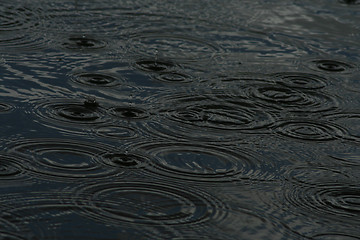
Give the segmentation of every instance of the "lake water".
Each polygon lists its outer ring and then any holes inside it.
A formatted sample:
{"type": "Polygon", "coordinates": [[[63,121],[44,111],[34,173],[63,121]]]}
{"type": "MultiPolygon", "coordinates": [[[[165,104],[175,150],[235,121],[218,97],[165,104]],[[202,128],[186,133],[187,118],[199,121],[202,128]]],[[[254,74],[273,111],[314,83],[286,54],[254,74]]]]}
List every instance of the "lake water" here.
{"type": "Polygon", "coordinates": [[[230,239],[360,239],[360,1],[356,0],[207,1],[87,0],[60,0],[48,1],[2,0],[0,11],[0,240],[38,239],[178,239],[230,239]]]}

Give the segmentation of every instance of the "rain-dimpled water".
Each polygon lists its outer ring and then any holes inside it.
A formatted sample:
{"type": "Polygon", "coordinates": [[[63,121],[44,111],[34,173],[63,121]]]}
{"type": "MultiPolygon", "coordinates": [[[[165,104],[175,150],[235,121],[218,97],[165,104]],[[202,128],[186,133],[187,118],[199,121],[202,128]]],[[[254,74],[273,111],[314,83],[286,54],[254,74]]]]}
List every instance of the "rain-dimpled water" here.
{"type": "Polygon", "coordinates": [[[8,240],[73,239],[109,240],[122,239],[226,240],[243,239],[279,239],[347,240],[360,239],[360,2],[356,0],[226,1],[74,0],[2,0],[0,6],[0,238],[8,240]]]}

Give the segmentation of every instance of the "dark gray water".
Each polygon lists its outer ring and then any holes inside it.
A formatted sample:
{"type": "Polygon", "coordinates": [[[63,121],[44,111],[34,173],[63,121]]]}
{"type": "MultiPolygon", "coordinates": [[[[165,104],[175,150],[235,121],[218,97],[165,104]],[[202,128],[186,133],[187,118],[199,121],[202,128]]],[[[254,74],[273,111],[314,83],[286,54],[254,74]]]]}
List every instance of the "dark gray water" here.
{"type": "Polygon", "coordinates": [[[360,239],[360,23],[360,2],[356,0],[232,1],[186,1],[108,0],[48,1],[2,0],[0,7],[0,155],[0,240],[38,239],[222,239],[360,239]]]}

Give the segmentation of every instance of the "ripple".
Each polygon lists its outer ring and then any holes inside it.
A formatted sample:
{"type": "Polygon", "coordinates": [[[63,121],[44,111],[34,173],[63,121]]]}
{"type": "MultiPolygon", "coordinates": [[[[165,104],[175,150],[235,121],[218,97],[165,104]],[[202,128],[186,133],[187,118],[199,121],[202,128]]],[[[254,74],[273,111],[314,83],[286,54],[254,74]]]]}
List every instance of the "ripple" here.
{"type": "Polygon", "coordinates": [[[13,110],[13,106],[6,103],[0,103],[0,113],[8,113],[12,111],[13,110]]]}
{"type": "Polygon", "coordinates": [[[141,168],[149,164],[149,159],[146,157],[137,153],[119,152],[115,152],[111,153],[107,153],[103,155],[102,156],[103,161],[104,163],[114,167],[137,168],[141,168]]]}
{"type": "Polygon", "coordinates": [[[82,35],[80,36],[72,36],[65,40],[62,44],[65,48],[73,50],[91,50],[104,48],[107,44],[104,40],[94,38],[89,36],[82,35]]]}
{"type": "Polygon", "coordinates": [[[193,76],[187,75],[189,74],[174,71],[173,72],[169,72],[161,73],[157,76],[155,78],[160,81],[170,83],[188,83],[193,81],[194,80],[193,76]]]}
{"type": "Polygon", "coordinates": [[[358,184],[355,180],[358,175],[355,169],[349,169],[345,170],[350,174],[345,174],[339,171],[334,171],[330,169],[322,168],[298,168],[291,172],[290,174],[293,180],[291,184],[287,185],[284,191],[284,196],[287,203],[292,210],[301,215],[312,216],[316,216],[319,220],[322,219],[328,221],[337,222],[341,224],[357,224],[360,214],[360,189],[358,184]]]}
{"type": "Polygon", "coordinates": [[[120,83],[120,79],[117,78],[110,75],[101,73],[96,73],[86,72],[84,73],[80,73],[76,74],[72,77],[70,79],[75,82],[78,83],[88,86],[95,87],[112,87],[117,85],[120,83]]]}
{"type": "Polygon", "coordinates": [[[0,8],[0,31],[14,31],[27,29],[35,27],[39,23],[36,21],[34,21],[37,14],[40,9],[32,9],[25,7],[20,7],[12,5],[8,5],[5,3],[3,3],[0,8]]]}
{"type": "Polygon", "coordinates": [[[356,70],[356,66],[350,63],[348,63],[336,60],[324,59],[320,59],[322,60],[314,60],[310,61],[310,68],[312,68],[314,70],[319,70],[324,72],[333,73],[350,73],[356,70]]]}
{"type": "Polygon", "coordinates": [[[279,123],[275,130],[275,132],[284,136],[300,140],[313,141],[328,141],[335,140],[340,138],[344,138],[347,134],[345,130],[338,126],[330,122],[321,121],[301,120],[296,120],[292,121],[286,121],[279,123]]]}
{"type": "MultiPolygon", "coordinates": [[[[7,186],[12,183],[14,183],[14,180],[23,179],[26,175],[26,171],[23,166],[24,159],[14,156],[1,154],[0,157],[0,181],[7,180],[5,181],[11,180],[7,186]]],[[[24,185],[27,182],[23,182],[24,185]]]]}
{"type": "Polygon", "coordinates": [[[46,47],[46,40],[43,35],[37,31],[37,29],[41,20],[43,13],[42,9],[36,8],[31,8],[23,6],[16,6],[19,5],[15,3],[9,4],[3,3],[0,7],[0,30],[2,33],[0,37],[0,46],[2,50],[9,51],[13,53],[15,50],[22,51],[27,51],[38,50],[46,47]]]}
{"type": "Polygon", "coordinates": [[[152,33],[138,33],[131,38],[129,42],[129,47],[131,52],[143,56],[148,56],[150,57],[159,56],[162,58],[170,59],[178,61],[187,61],[206,60],[210,60],[213,56],[220,51],[220,47],[214,44],[203,39],[199,39],[195,37],[191,36],[176,34],[152,33]]]}
{"type": "Polygon", "coordinates": [[[135,66],[141,70],[151,72],[159,72],[168,71],[175,67],[176,65],[170,61],[168,61],[164,59],[161,60],[157,59],[152,60],[148,59],[149,60],[140,60],[135,62],[135,66]]]}
{"type": "Polygon", "coordinates": [[[256,180],[265,181],[275,179],[274,170],[274,166],[263,157],[248,149],[244,148],[239,148],[231,149],[224,147],[220,147],[208,145],[177,143],[178,142],[171,143],[153,143],[140,145],[139,148],[142,149],[151,156],[151,165],[155,168],[150,170],[158,174],[173,178],[198,182],[225,182],[243,180],[256,180]]]}
{"type": "Polygon", "coordinates": [[[150,225],[190,225],[217,219],[223,219],[226,215],[224,203],[201,191],[183,187],[147,182],[149,183],[128,181],[112,181],[110,182],[99,182],[84,185],[74,190],[74,196],[75,204],[79,207],[81,212],[89,217],[111,225],[118,225],[124,222],[135,224],[150,225]]]}
{"type": "Polygon", "coordinates": [[[87,104],[87,102],[80,102],[75,100],[63,99],[52,99],[47,101],[36,103],[34,109],[34,113],[39,117],[43,125],[54,128],[65,128],[61,130],[67,130],[72,132],[76,132],[76,128],[78,128],[80,132],[83,132],[84,128],[91,128],[94,126],[106,123],[111,120],[107,118],[104,109],[94,104],[87,104]]]}
{"type": "Polygon", "coordinates": [[[270,110],[272,109],[277,110],[284,110],[288,112],[309,113],[309,112],[314,113],[333,111],[338,108],[338,100],[334,97],[321,92],[315,91],[303,91],[297,90],[293,88],[280,86],[281,85],[267,84],[262,84],[264,85],[249,86],[247,90],[249,95],[249,97],[256,98],[257,102],[270,110]]]}
{"type": "Polygon", "coordinates": [[[99,136],[108,138],[113,139],[130,139],[138,137],[137,129],[135,129],[129,126],[105,125],[107,126],[100,126],[95,128],[95,133],[99,136]]]}
{"type": "Polygon", "coordinates": [[[136,106],[118,106],[110,109],[111,114],[112,114],[117,117],[127,119],[136,120],[141,119],[145,119],[149,117],[150,113],[146,111],[146,110],[136,106]]]}
{"type": "Polygon", "coordinates": [[[31,139],[12,143],[9,147],[9,151],[29,159],[22,165],[26,170],[44,178],[51,180],[72,181],[75,179],[102,178],[118,175],[123,173],[116,168],[110,168],[103,164],[100,158],[101,155],[113,151],[112,148],[102,144],[96,144],[71,140],[51,139],[31,139]]]}
{"type": "Polygon", "coordinates": [[[204,95],[172,94],[174,95],[159,100],[165,105],[159,108],[159,115],[151,121],[144,123],[147,131],[153,134],[172,139],[190,139],[202,141],[224,141],[238,139],[244,133],[267,133],[269,128],[274,122],[274,118],[269,114],[256,107],[252,102],[245,100],[239,100],[235,103],[216,101],[204,95]]]}
{"type": "Polygon", "coordinates": [[[326,116],[326,119],[330,120],[333,122],[342,126],[346,129],[350,136],[350,138],[348,139],[354,140],[358,142],[360,141],[360,129],[359,125],[360,121],[360,113],[356,112],[341,112],[343,113],[332,114],[328,116],[326,116]]]}
{"type": "Polygon", "coordinates": [[[7,212],[2,209],[0,216],[0,222],[1,226],[0,235],[0,239],[13,240],[27,240],[32,239],[30,240],[36,239],[33,232],[25,226],[23,219],[15,214],[12,214],[7,212]]]}
{"type": "Polygon", "coordinates": [[[279,73],[271,74],[271,76],[275,77],[275,81],[279,84],[283,85],[290,88],[309,89],[313,90],[323,88],[327,85],[328,81],[329,80],[324,77],[319,76],[314,74],[303,73],[297,72],[283,72],[279,73]]]}

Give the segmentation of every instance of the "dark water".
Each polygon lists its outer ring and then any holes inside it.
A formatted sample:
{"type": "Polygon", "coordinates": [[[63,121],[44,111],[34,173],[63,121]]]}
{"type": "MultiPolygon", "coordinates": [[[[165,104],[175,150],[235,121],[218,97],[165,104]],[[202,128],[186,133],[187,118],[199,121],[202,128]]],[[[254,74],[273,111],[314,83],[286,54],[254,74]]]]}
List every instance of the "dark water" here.
{"type": "Polygon", "coordinates": [[[360,239],[360,50],[360,2],[356,0],[232,1],[183,1],[111,0],[45,1],[3,0],[0,6],[0,116],[1,125],[0,190],[0,239],[204,239],[360,239]]]}

